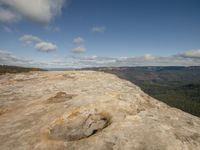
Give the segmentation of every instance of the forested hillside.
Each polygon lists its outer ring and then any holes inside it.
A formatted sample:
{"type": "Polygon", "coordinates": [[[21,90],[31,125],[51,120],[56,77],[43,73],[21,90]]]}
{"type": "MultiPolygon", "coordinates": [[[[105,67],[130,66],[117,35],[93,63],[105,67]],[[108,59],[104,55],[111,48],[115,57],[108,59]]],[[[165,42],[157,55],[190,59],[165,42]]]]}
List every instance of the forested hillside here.
{"type": "Polygon", "coordinates": [[[28,68],[16,66],[10,66],[4,65],[0,65],[0,75],[7,73],[19,73],[23,72],[36,71],[45,71],[43,69],[35,68],[28,68]]]}

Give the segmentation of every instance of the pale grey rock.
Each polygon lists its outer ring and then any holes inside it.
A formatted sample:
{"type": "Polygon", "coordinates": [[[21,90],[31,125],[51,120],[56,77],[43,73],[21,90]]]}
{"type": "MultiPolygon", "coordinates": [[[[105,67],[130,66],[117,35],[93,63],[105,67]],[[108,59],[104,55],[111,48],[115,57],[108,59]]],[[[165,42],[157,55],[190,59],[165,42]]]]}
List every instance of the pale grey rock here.
{"type": "Polygon", "coordinates": [[[127,81],[120,79],[113,75],[99,72],[89,71],[68,71],[66,72],[35,72],[16,74],[17,75],[7,74],[0,77],[0,149],[5,150],[27,150],[31,149],[40,150],[116,150],[196,150],[200,149],[200,118],[196,117],[177,109],[169,107],[165,104],[154,99],[143,92],[135,85],[127,81]]]}

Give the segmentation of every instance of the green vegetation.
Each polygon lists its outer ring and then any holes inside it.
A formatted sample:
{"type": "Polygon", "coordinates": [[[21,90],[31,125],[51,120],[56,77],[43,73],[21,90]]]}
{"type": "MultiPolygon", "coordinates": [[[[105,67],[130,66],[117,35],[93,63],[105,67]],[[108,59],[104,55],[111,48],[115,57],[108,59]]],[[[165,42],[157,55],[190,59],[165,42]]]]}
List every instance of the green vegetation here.
{"type": "Polygon", "coordinates": [[[0,65],[0,75],[8,73],[19,73],[23,72],[36,71],[44,71],[44,70],[37,68],[28,68],[22,67],[14,66],[0,65]]]}
{"type": "Polygon", "coordinates": [[[128,80],[138,85],[145,92],[157,99],[164,102],[169,105],[180,109],[184,111],[200,117],[200,67],[121,67],[117,68],[91,68],[94,70],[102,71],[114,74],[121,78],[128,80]]]}

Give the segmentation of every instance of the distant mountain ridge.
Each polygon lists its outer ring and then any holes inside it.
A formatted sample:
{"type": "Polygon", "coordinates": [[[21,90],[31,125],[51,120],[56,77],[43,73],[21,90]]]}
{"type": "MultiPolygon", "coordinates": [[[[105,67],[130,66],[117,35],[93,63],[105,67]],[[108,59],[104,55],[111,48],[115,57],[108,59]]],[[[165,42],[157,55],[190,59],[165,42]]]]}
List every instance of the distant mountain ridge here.
{"type": "Polygon", "coordinates": [[[44,71],[44,69],[36,68],[32,68],[17,66],[12,66],[4,65],[0,65],[0,75],[7,73],[19,73],[23,72],[36,71],[44,71]]]}

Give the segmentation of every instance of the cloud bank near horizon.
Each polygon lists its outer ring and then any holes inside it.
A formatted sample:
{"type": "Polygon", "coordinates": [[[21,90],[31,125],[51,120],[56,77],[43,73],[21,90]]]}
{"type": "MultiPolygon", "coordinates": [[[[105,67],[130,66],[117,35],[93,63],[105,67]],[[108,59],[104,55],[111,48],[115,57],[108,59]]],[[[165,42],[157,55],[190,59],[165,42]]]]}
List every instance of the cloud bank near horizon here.
{"type": "Polygon", "coordinates": [[[88,56],[68,56],[50,61],[39,61],[31,60],[24,58],[18,57],[14,54],[4,50],[0,50],[0,64],[11,65],[17,65],[31,67],[52,68],[72,68],[93,67],[107,67],[136,66],[200,66],[200,51],[199,49],[197,50],[190,50],[185,52],[181,54],[178,54],[166,57],[158,56],[156,56],[148,54],[142,56],[130,57],[122,57],[118,58],[112,57],[88,56]]]}

